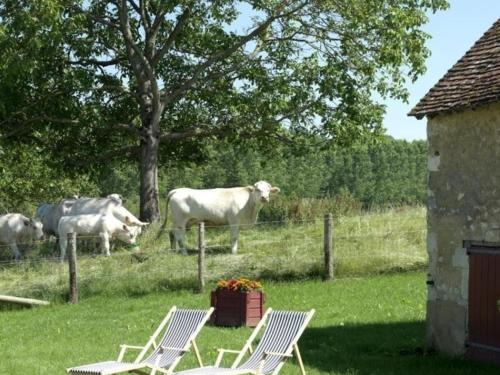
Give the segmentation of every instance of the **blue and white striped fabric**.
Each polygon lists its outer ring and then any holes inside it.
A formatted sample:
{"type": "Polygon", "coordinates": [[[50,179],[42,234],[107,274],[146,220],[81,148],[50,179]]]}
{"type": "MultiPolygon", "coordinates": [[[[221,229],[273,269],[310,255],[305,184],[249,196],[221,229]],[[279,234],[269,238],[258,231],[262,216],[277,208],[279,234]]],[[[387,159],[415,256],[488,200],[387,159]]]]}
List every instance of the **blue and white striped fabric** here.
{"type": "Polygon", "coordinates": [[[119,373],[147,367],[152,367],[156,365],[163,368],[168,368],[176,361],[185,354],[184,348],[189,347],[190,342],[202,322],[208,318],[208,310],[180,309],[176,309],[171,316],[163,337],[154,351],[145,359],[138,363],[111,361],[100,362],[92,364],[75,367],[68,369],[67,372],[74,374],[103,375],[119,373]],[[163,350],[162,347],[171,348],[178,348],[176,349],[167,349],[163,350]]]}
{"type": "Polygon", "coordinates": [[[161,350],[162,347],[183,349],[189,342],[190,338],[207,314],[207,310],[179,310],[181,309],[175,311],[166,330],[165,334],[155,351],[146,359],[143,362],[152,366],[155,365],[155,361],[160,357],[158,367],[168,368],[170,364],[180,356],[182,356],[185,352],[179,350],[169,349],[161,350]]]}
{"type": "Polygon", "coordinates": [[[142,368],[145,366],[142,364],[137,364],[129,362],[105,361],[106,362],[101,362],[72,368],[67,370],[69,373],[76,374],[103,375],[114,374],[133,370],[142,368]]]}
{"type": "MultiPolygon", "coordinates": [[[[308,320],[310,312],[282,311],[272,311],[269,315],[267,325],[259,343],[247,361],[233,369],[213,367],[209,366],[178,372],[174,375],[225,375],[256,374],[265,353],[270,352],[284,354],[289,354],[293,345],[297,342],[298,337],[308,320]]],[[[277,355],[267,355],[265,363],[261,371],[262,374],[270,374],[282,363],[288,358],[277,355]]]]}
{"type": "MultiPolygon", "coordinates": [[[[237,368],[244,369],[257,370],[265,352],[283,353],[287,353],[295,342],[297,335],[304,324],[308,316],[307,312],[283,311],[271,311],[268,323],[264,333],[258,345],[248,360],[237,368]]],[[[268,355],[261,373],[266,374],[271,373],[280,363],[288,358],[280,356],[268,355]]]]}

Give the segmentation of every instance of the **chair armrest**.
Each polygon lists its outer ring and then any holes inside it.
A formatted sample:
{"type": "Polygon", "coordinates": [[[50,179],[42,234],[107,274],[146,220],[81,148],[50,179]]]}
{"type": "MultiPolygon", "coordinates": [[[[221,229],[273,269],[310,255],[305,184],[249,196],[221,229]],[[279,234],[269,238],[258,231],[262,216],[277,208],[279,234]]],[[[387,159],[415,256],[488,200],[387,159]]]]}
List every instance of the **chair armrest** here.
{"type": "Polygon", "coordinates": [[[136,346],[124,344],[123,344],[121,345],[120,346],[120,350],[117,361],[120,362],[122,361],[127,349],[131,349],[140,350],[144,349],[144,346],[136,346]]]}
{"type": "Polygon", "coordinates": [[[220,364],[225,353],[230,353],[237,354],[241,353],[241,350],[233,350],[220,348],[216,350],[219,352],[214,365],[215,367],[219,367],[220,364]]]}
{"type": "Polygon", "coordinates": [[[238,354],[242,351],[240,350],[233,350],[220,348],[216,350],[218,350],[218,352],[226,352],[231,353],[238,354]]]}
{"type": "Polygon", "coordinates": [[[267,359],[270,356],[290,357],[293,357],[293,355],[289,354],[274,352],[268,351],[262,353],[262,360],[260,361],[259,368],[257,372],[258,374],[262,373],[263,370],[267,359]]]}
{"type": "Polygon", "coordinates": [[[288,354],[275,352],[268,351],[263,353],[263,357],[264,361],[268,356],[273,356],[288,357],[290,358],[294,356],[292,354],[288,354]]]}
{"type": "Polygon", "coordinates": [[[160,346],[160,352],[162,353],[167,350],[172,350],[185,352],[187,351],[189,351],[183,348],[172,347],[164,346],[160,346]]]}

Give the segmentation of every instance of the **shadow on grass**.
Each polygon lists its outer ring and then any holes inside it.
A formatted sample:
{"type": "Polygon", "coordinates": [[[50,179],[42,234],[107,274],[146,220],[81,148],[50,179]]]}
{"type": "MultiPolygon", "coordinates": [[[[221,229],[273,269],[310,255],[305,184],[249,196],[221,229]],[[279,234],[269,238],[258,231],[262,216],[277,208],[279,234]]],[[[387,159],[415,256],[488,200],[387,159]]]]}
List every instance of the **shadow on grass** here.
{"type": "MultiPolygon", "coordinates": [[[[224,245],[211,245],[207,247],[206,247],[205,251],[206,255],[224,255],[231,254],[231,250],[230,246],[224,245]]],[[[198,256],[199,252],[198,248],[186,248],[187,255],[198,256]]],[[[165,251],[168,251],[177,254],[182,254],[182,251],[179,249],[174,250],[170,248],[169,248],[165,251]]]]}
{"type": "Polygon", "coordinates": [[[498,367],[493,365],[474,362],[459,358],[452,358],[427,352],[423,349],[425,326],[425,322],[400,322],[402,323],[350,325],[342,326],[312,327],[307,329],[300,340],[299,345],[304,362],[308,367],[312,367],[326,373],[367,375],[372,374],[420,374],[424,375],[445,374],[489,374],[498,373],[498,367]]]}

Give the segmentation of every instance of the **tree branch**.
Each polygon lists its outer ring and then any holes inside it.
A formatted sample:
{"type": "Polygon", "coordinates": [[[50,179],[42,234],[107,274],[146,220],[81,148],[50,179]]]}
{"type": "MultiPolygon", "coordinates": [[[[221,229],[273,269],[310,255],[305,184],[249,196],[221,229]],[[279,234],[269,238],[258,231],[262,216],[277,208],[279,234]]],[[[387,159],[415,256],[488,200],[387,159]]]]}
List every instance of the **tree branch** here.
{"type": "Polygon", "coordinates": [[[96,162],[103,162],[112,159],[116,157],[128,157],[138,153],[140,150],[140,146],[136,145],[129,145],[117,149],[111,150],[107,152],[102,153],[99,157],[93,159],[89,158],[90,159],[81,158],[77,160],[72,160],[71,164],[78,167],[83,167],[96,162]]]}
{"type": "Polygon", "coordinates": [[[183,132],[172,132],[163,134],[160,136],[160,140],[165,141],[178,142],[187,139],[197,137],[217,136],[221,136],[226,135],[232,131],[232,129],[227,127],[220,128],[215,128],[204,130],[200,128],[191,128],[183,132]]]}
{"type": "Polygon", "coordinates": [[[186,81],[182,84],[173,89],[164,97],[163,104],[166,105],[174,100],[195,85],[198,80],[201,73],[214,64],[225,59],[233,54],[237,50],[268,28],[271,23],[277,19],[287,16],[296,12],[306,6],[308,2],[306,1],[289,11],[285,13],[280,14],[283,8],[288,4],[288,0],[285,0],[277,7],[271,16],[270,16],[250,33],[240,38],[240,41],[236,43],[231,47],[216,53],[211,56],[204,62],[198,65],[191,78],[186,81]]]}
{"type": "Polygon", "coordinates": [[[127,0],[138,14],[140,15],[141,13],[141,11],[139,7],[135,1],[133,0],[127,0]]]}
{"type": "Polygon", "coordinates": [[[161,25],[164,17],[166,13],[165,6],[164,9],[159,11],[158,11],[152,24],[150,30],[150,34],[149,43],[151,43],[151,50],[154,45],[161,25]]]}
{"type": "Polygon", "coordinates": [[[43,121],[48,122],[66,124],[79,124],[79,120],[62,118],[58,118],[50,116],[42,115],[43,116],[32,117],[28,119],[22,121],[22,124],[6,134],[2,135],[0,138],[5,139],[11,138],[11,137],[25,133],[29,131],[29,126],[34,123],[43,121]]]}
{"type": "Polygon", "coordinates": [[[85,65],[83,66],[92,65],[97,65],[102,67],[113,66],[111,65],[116,65],[121,62],[125,61],[125,58],[121,57],[119,57],[109,60],[85,59],[87,60],[66,61],[71,65],[85,65]]]}
{"type": "Polygon", "coordinates": [[[152,61],[152,67],[156,66],[166,53],[172,45],[190,16],[190,9],[186,8],[180,16],[178,17],[177,22],[174,28],[168,37],[164,44],[155,54],[152,61]]]}
{"type": "MultiPolygon", "coordinates": [[[[134,42],[130,27],[129,18],[128,19],[126,0],[122,0],[116,3],[120,19],[120,26],[131,61],[135,60],[135,55],[139,59],[143,69],[152,87],[153,103],[153,107],[156,111],[160,110],[162,105],[159,93],[159,90],[154,71],[152,67],[136,43],[134,42]]],[[[136,75],[139,80],[143,72],[142,71],[138,71],[134,68],[136,75]]]]}

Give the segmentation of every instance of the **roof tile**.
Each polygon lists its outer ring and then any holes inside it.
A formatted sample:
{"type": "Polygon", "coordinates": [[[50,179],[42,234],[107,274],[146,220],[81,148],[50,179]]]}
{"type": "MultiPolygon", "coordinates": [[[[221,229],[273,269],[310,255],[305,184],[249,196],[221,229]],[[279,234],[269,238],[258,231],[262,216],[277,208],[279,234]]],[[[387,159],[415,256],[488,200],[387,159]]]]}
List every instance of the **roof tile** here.
{"type": "Polygon", "coordinates": [[[493,25],[439,81],[429,91],[409,113],[408,116],[414,116],[420,119],[425,116],[432,116],[439,113],[455,111],[479,106],[500,100],[500,18],[493,25]]]}

